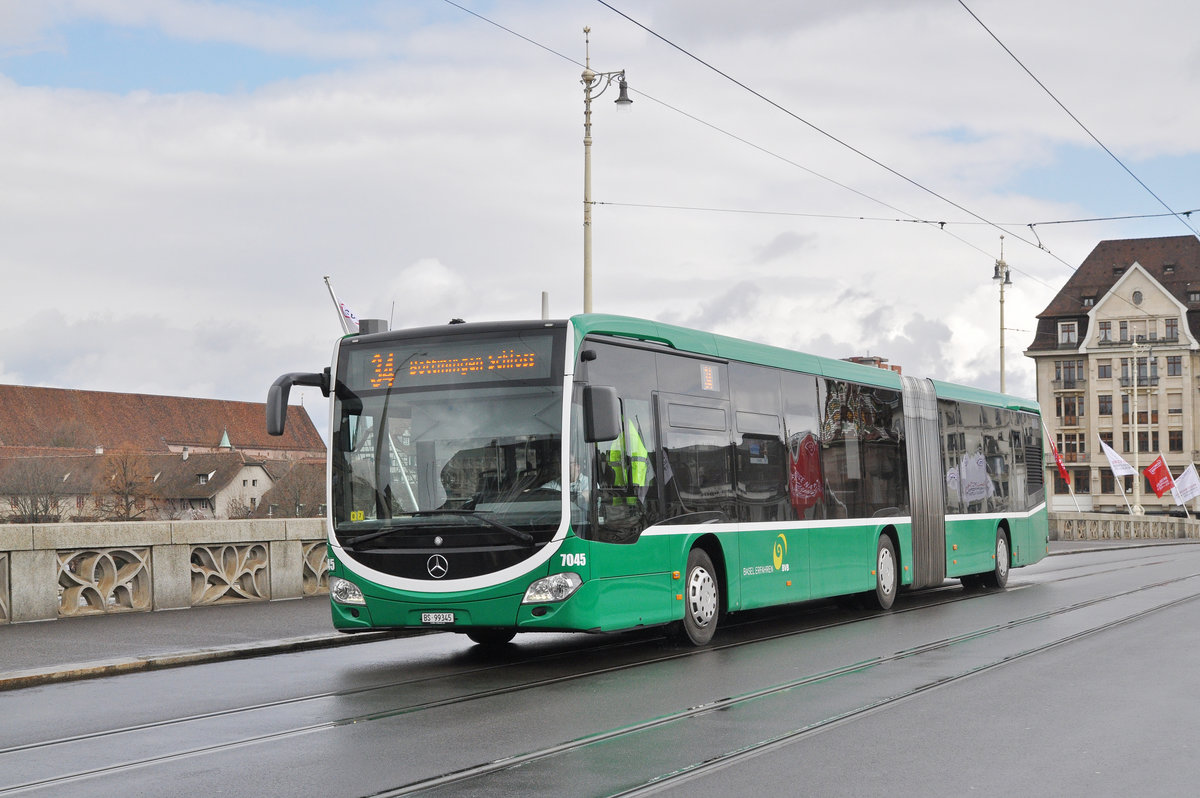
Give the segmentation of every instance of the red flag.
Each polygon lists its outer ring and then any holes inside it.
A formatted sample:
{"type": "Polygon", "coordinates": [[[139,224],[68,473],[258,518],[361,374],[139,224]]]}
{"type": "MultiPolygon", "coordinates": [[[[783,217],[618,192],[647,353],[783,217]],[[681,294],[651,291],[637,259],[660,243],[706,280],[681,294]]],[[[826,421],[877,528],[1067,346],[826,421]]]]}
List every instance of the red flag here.
{"type": "Polygon", "coordinates": [[[1165,492],[1174,487],[1174,482],[1164,458],[1160,455],[1154,462],[1143,471],[1157,497],[1161,498],[1165,492]]]}
{"type": "Polygon", "coordinates": [[[1069,476],[1062,459],[1052,439],[1047,436],[1046,440],[1049,445],[1052,454],[1056,462],[1059,473],[1064,482],[1069,486],[1070,482],[1069,476]]]}

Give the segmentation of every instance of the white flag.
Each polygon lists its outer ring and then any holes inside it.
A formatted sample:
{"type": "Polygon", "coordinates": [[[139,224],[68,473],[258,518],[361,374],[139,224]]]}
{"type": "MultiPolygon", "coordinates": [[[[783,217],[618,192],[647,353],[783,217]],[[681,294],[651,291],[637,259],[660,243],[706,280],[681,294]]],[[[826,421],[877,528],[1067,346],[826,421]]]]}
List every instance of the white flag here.
{"type": "Polygon", "coordinates": [[[345,334],[357,333],[359,330],[359,317],[347,305],[338,299],[333,289],[328,276],[325,276],[324,279],[332,299],[337,308],[341,325],[345,334]]]}
{"type": "Polygon", "coordinates": [[[1176,480],[1172,491],[1176,505],[1182,505],[1193,498],[1200,496],[1200,480],[1194,463],[1188,466],[1176,480]]]}
{"type": "Polygon", "coordinates": [[[1107,458],[1114,476],[1119,476],[1136,475],[1135,469],[1109,446],[1101,439],[1100,443],[1103,451],[1107,458]]]}

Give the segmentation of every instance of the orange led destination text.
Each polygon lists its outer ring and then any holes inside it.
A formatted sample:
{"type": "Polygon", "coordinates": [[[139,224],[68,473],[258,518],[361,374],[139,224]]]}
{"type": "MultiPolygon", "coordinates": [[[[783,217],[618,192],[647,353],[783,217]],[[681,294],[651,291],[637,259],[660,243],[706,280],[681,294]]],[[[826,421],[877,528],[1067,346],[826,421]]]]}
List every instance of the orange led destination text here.
{"type": "MultiPolygon", "coordinates": [[[[507,349],[495,354],[456,358],[413,360],[408,363],[408,376],[413,377],[447,375],[468,376],[474,373],[526,368],[530,368],[536,366],[536,355],[532,353],[518,354],[515,350],[507,349]]],[[[395,376],[394,353],[388,353],[386,357],[380,352],[370,358],[375,374],[369,381],[371,386],[375,388],[393,385],[395,376]]]]}

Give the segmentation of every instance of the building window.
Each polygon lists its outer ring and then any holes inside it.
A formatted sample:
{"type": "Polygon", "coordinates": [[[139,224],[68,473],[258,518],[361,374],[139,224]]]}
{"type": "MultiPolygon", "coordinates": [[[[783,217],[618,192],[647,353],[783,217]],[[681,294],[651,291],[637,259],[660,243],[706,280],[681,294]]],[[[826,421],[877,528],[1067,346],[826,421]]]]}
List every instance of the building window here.
{"type": "Polygon", "coordinates": [[[1084,415],[1085,404],[1084,397],[1079,396],[1068,395],[1056,397],[1056,414],[1058,418],[1063,419],[1068,424],[1072,424],[1077,423],[1077,418],[1084,415]]]}
{"type": "Polygon", "coordinates": [[[1082,300],[1083,307],[1090,307],[1094,306],[1095,302],[1095,296],[1084,296],[1082,300]]]}
{"type": "Polygon", "coordinates": [[[1167,356],[1167,376],[1182,376],[1182,356],[1167,356]]]}
{"type": "Polygon", "coordinates": [[[1188,303],[1200,303],[1200,291],[1188,291],[1188,303]]]}
{"type": "Polygon", "coordinates": [[[198,474],[198,484],[203,485],[207,483],[208,479],[207,474],[198,474]]]}
{"type": "Polygon", "coordinates": [[[1098,331],[1099,341],[1104,342],[1110,342],[1112,339],[1112,327],[1110,321],[1100,321],[1098,327],[1098,331]]]}
{"type": "Polygon", "coordinates": [[[1119,321],[1120,341],[1127,341],[1129,337],[1128,328],[1128,321],[1119,321]]]}
{"type": "Polygon", "coordinates": [[[1143,300],[1143,296],[1142,292],[1138,291],[1134,291],[1132,295],[1132,300],[1135,305],[1140,305],[1143,300]]]}
{"type": "Polygon", "coordinates": [[[76,508],[81,511],[84,507],[85,501],[85,497],[82,495],[76,495],[76,508]]]}
{"type": "Polygon", "coordinates": [[[1110,430],[1106,432],[1101,432],[1099,436],[1102,441],[1111,448],[1113,444],[1113,434],[1110,430]]]}
{"type": "Polygon", "coordinates": [[[245,487],[248,485],[248,481],[247,479],[243,479],[243,487],[245,487]]]}
{"type": "Polygon", "coordinates": [[[1175,272],[1176,266],[1173,264],[1164,264],[1163,268],[1164,274],[1172,274],[1175,272]]]}
{"type": "Polygon", "coordinates": [[[1059,322],[1059,345],[1070,345],[1077,344],[1078,340],[1077,332],[1078,328],[1076,322],[1059,322]]]}
{"type": "Polygon", "coordinates": [[[258,481],[257,479],[253,479],[252,482],[252,486],[257,487],[258,481]]]}
{"type": "Polygon", "coordinates": [[[1167,433],[1169,438],[1168,447],[1169,451],[1174,452],[1183,452],[1183,430],[1171,430],[1167,433]]]}
{"type": "Polygon", "coordinates": [[[1090,493],[1090,469],[1077,469],[1072,474],[1075,484],[1075,492],[1078,494],[1086,494],[1090,493]]]}
{"type": "Polygon", "coordinates": [[[1100,474],[1101,494],[1113,494],[1115,491],[1115,479],[1110,469],[1101,469],[1100,474]]]}
{"type": "Polygon", "coordinates": [[[1130,433],[1126,431],[1122,433],[1122,450],[1124,453],[1128,453],[1131,451],[1130,446],[1130,433]]]}
{"type": "Polygon", "coordinates": [[[1067,494],[1071,492],[1066,482],[1062,479],[1061,475],[1057,469],[1054,469],[1054,489],[1056,494],[1067,494]]]}
{"type": "Polygon", "coordinates": [[[256,509],[257,508],[257,504],[258,498],[256,497],[250,497],[250,504],[252,509],[256,509]]]}
{"type": "Polygon", "coordinates": [[[1111,379],[1112,375],[1112,364],[1111,360],[1101,360],[1097,362],[1097,375],[1099,379],[1111,379]]]}
{"type": "Polygon", "coordinates": [[[1182,394],[1177,393],[1168,394],[1167,400],[1168,406],[1168,414],[1173,415],[1178,415],[1182,414],[1182,394]]]}
{"type": "Polygon", "coordinates": [[[1098,395],[1098,414],[1101,416],[1112,416],[1112,398],[1111,394],[1098,395]]]}
{"type": "Polygon", "coordinates": [[[1179,322],[1178,318],[1167,318],[1165,321],[1165,337],[1169,340],[1177,340],[1179,336],[1179,322]]]}

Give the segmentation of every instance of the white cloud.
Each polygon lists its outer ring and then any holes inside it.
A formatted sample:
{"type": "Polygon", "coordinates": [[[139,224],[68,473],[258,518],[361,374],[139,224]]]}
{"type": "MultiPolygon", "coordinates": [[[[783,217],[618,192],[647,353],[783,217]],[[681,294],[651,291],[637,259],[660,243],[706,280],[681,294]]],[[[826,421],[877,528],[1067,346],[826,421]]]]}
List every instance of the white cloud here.
{"type": "MultiPolygon", "coordinates": [[[[0,281],[7,296],[21,297],[0,330],[0,379],[40,384],[259,399],[275,375],[324,366],[338,327],[321,276],[362,316],[394,316],[397,326],[536,316],[545,290],[556,318],[577,312],[582,300],[582,101],[579,67],[448,7],[429,21],[390,5],[371,6],[356,19],[338,17],[337,5],[301,10],[243,2],[65,2],[0,4],[4,48],[48,46],[65,21],[83,19],[160,30],[180,40],[237,43],[267,52],[351,59],[355,65],[242,93],[128,94],[25,87],[0,76],[0,281]]],[[[630,113],[616,115],[607,95],[594,104],[593,190],[594,213],[595,309],[658,318],[830,356],[875,353],[913,373],[995,387],[998,379],[998,302],[990,276],[1000,231],[981,224],[938,226],[860,218],[977,221],[751,96],[596,5],[498,2],[480,11],[565,55],[583,58],[582,25],[591,24],[593,67],[627,70],[632,86],[763,148],[750,147],[638,94],[630,113]],[[630,204],[780,211],[803,216],[696,212],[630,204]],[[890,209],[787,163],[805,166],[888,204],[890,209]]],[[[1088,214],[1097,197],[1072,191],[1069,172],[1055,196],[1024,196],[1018,177],[1028,170],[1056,171],[1062,145],[1086,139],[965,13],[935,3],[751,4],[731,22],[727,4],[660,1],[634,14],[804,118],[988,219],[1014,223],[1005,245],[1015,284],[1006,295],[1009,390],[1032,394],[1031,369],[1023,356],[1038,314],[1070,274],[1069,266],[1017,239],[1037,240],[1026,223],[1088,214]]],[[[1189,7],[1164,0],[1131,15],[1123,4],[1089,4],[1087,15],[1043,4],[978,2],[971,6],[1107,142],[1132,156],[1200,154],[1192,132],[1200,126],[1198,48],[1175,21],[1189,7]]],[[[1183,227],[1171,221],[1038,228],[1036,235],[1067,264],[1078,264],[1100,238],[1179,234],[1183,227]]],[[[1134,211],[1158,208],[1126,176],[1113,175],[1106,200],[1134,211]]]]}

